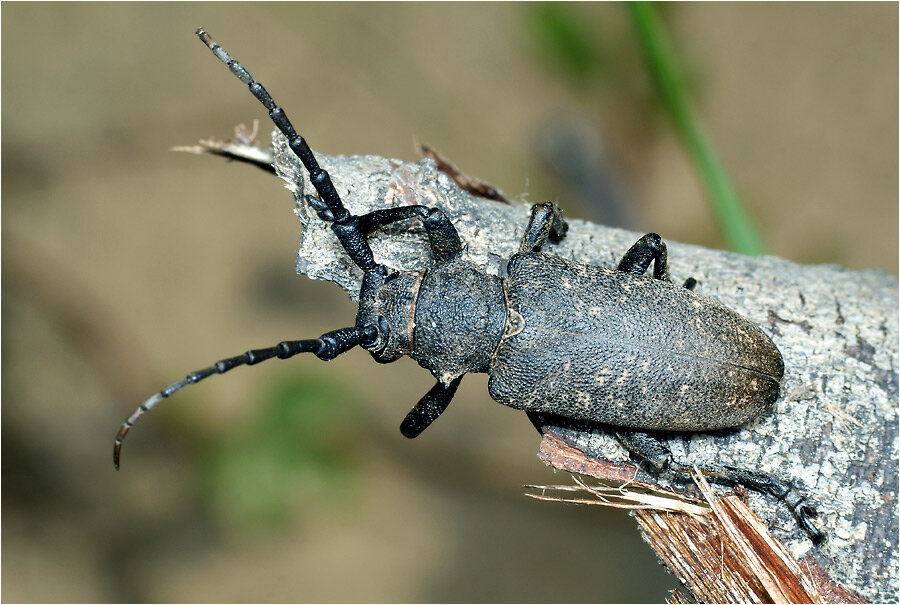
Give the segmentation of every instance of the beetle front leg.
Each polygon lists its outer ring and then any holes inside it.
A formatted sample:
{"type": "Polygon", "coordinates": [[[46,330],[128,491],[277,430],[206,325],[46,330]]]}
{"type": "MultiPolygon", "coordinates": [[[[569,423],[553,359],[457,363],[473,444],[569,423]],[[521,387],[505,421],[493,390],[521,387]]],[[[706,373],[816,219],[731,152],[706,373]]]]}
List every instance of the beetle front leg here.
{"type": "MultiPolygon", "coordinates": [[[[812,523],[811,519],[816,518],[818,514],[814,506],[808,503],[805,496],[791,483],[760,472],[729,466],[704,466],[697,468],[705,477],[714,482],[730,485],[739,484],[759,492],[770,494],[786,504],[800,526],[814,543],[820,543],[826,535],[812,523]]],[[[616,436],[622,445],[632,453],[651,464],[657,471],[670,470],[677,475],[690,477],[694,467],[677,461],[665,444],[649,433],[641,431],[616,431],[616,436]]]]}
{"type": "Polygon", "coordinates": [[[667,246],[657,233],[648,233],[639,239],[624,255],[617,266],[617,270],[633,273],[642,276],[653,262],[654,266],[653,278],[665,281],[669,281],[667,261],[667,246]]]}
{"type": "Polygon", "coordinates": [[[548,239],[554,242],[559,242],[565,235],[568,229],[568,225],[562,217],[561,210],[552,202],[548,202],[532,205],[531,215],[520,245],[519,253],[529,253],[538,252],[548,239]]]}
{"type": "Polygon", "coordinates": [[[408,438],[415,438],[440,416],[449,404],[457,389],[462,377],[462,375],[446,385],[438,381],[414,407],[408,414],[400,426],[401,433],[408,438]]]}
{"type": "Polygon", "coordinates": [[[367,234],[386,225],[408,219],[419,217],[428,236],[433,257],[436,262],[447,262],[460,256],[462,252],[462,244],[456,229],[450,220],[442,210],[421,205],[412,205],[393,208],[380,209],[360,216],[360,229],[367,234]]]}

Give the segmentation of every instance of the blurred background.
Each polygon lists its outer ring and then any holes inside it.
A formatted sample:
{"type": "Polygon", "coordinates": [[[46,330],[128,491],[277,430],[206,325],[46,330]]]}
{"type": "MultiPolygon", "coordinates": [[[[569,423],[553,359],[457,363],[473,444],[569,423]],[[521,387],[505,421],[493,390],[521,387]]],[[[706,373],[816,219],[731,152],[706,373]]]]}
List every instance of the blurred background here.
{"type": "MultiPolygon", "coordinates": [[[[260,119],[260,141],[272,130],[261,107],[192,34],[201,24],[270,90],[317,152],[415,159],[414,142],[427,141],[472,176],[486,180],[520,201],[559,200],[568,215],[662,234],[667,239],[725,248],[701,185],[661,105],[627,9],[622,4],[2,4],[2,601],[566,601],[661,602],[676,583],[656,562],[625,513],[533,501],[521,495],[523,483],[569,483],[535,458],[538,436],[524,415],[490,402],[484,376],[467,377],[447,414],[417,440],[407,441],[396,428],[411,406],[432,384],[432,377],[408,360],[381,367],[358,349],[329,364],[305,357],[237,371],[184,391],[146,417],[128,439],[120,473],[112,471],[111,441],[123,418],[158,388],[222,357],[350,324],[356,309],[340,289],[292,273],[299,226],[281,182],[252,167],[168,151],[207,137],[228,138],[237,124],[260,119]]],[[[671,4],[657,8],[682,65],[686,87],[769,252],[802,263],[831,263],[898,272],[898,8],[896,4],[729,4],[671,4]]]]}

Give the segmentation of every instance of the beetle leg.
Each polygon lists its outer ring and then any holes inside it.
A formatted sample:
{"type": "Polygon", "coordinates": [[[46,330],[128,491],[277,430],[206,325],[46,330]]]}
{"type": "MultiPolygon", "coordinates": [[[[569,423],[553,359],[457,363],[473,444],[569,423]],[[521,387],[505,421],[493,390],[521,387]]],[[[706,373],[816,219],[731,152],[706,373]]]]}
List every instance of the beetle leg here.
{"type": "Polygon", "coordinates": [[[360,229],[366,234],[388,224],[415,217],[421,219],[429,240],[435,262],[445,262],[459,257],[462,251],[462,245],[457,231],[453,224],[442,210],[421,205],[380,209],[360,216],[360,229]]]}
{"type": "Polygon", "coordinates": [[[520,245],[519,253],[527,253],[538,252],[548,239],[554,242],[559,242],[565,235],[568,229],[568,225],[562,217],[561,210],[552,202],[548,202],[532,205],[531,215],[520,245]]]}
{"type": "MultiPolygon", "coordinates": [[[[807,502],[806,497],[793,484],[760,472],[725,465],[697,467],[699,471],[711,481],[728,485],[739,484],[759,492],[770,494],[787,505],[800,526],[814,543],[821,542],[826,535],[812,523],[811,519],[818,516],[815,507],[807,502]]],[[[657,471],[668,470],[685,477],[690,477],[694,467],[676,461],[665,444],[649,433],[641,431],[616,431],[616,438],[632,453],[651,464],[657,471]]]]}
{"type": "MultiPolygon", "coordinates": [[[[813,542],[818,543],[825,539],[825,534],[812,523],[811,519],[817,517],[818,513],[814,506],[808,503],[805,495],[791,483],[760,472],[729,466],[710,466],[698,468],[710,480],[728,485],[740,484],[757,491],[770,494],[785,503],[791,511],[799,525],[807,534],[813,542]]],[[[674,461],[668,467],[677,473],[689,473],[692,468],[674,461]]]]}
{"type": "Polygon", "coordinates": [[[659,235],[655,233],[648,233],[639,239],[625,254],[617,266],[617,270],[633,273],[639,275],[643,275],[649,267],[652,261],[654,265],[653,278],[665,281],[669,281],[667,261],[667,250],[666,245],[659,235]]]}
{"type": "Polygon", "coordinates": [[[640,431],[616,431],[615,434],[620,443],[630,452],[652,465],[658,471],[662,471],[669,467],[673,459],[671,452],[663,443],[648,433],[640,431]]]}
{"type": "Polygon", "coordinates": [[[438,381],[414,407],[408,414],[400,426],[401,433],[406,437],[411,439],[416,437],[440,416],[449,404],[463,376],[459,376],[448,385],[438,381]]]}

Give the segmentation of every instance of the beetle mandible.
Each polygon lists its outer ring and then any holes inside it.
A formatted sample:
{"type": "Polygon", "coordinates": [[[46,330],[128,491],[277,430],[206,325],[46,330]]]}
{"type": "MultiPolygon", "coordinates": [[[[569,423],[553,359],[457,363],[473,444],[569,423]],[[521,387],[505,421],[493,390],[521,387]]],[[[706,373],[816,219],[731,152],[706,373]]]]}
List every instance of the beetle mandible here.
{"type": "MultiPolygon", "coordinates": [[[[666,245],[655,232],[641,237],[624,255],[615,269],[583,264],[542,252],[544,244],[563,238],[568,227],[555,203],[534,204],[519,250],[506,263],[505,277],[486,274],[463,257],[463,246],[454,226],[440,209],[417,205],[383,209],[352,216],[307,144],[262,85],[201,28],[195,31],[200,39],[261,102],[303,166],[318,195],[305,198],[321,219],[327,221],[348,256],[364,272],[354,326],[335,330],[314,339],[289,341],[221,360],[166,387],[142,403],[123,423],[114,442],[114,462],[117,469],[123,440],[136,421],[159,402],[188,385],[239,366],[308,352],[328,361],[357,346],[367,349],[377,362],[390,363],[407,354],[438,379],[402,422],[400,430],[408,439],[418,436],[446,409],[465,373],[489,373],[488,394],[499,403],[525,411],[536,423],[541,413],[610,425],[626,449],[658,469],[687,475],[692,468],[676,461],[653,431],[705,431],[739,426],[769,410],[778,397],[784,366],[781,354],[770,338],[756,325],[725,306],[693,294],[693,278],[680,287],[669,281],[666,245]],[[375,261],[366,236],[385,225],[411,219],[420,221],[428,237],[433,263],[424,272],[397,271],[375,261]]],[[[700,469],[711,479],[731,484],[739,483],[782,499],[814,542],[824,536],[810,521],[817,511],[791,483],[756,471],[724,466],[711,466],[700,469]]]]}

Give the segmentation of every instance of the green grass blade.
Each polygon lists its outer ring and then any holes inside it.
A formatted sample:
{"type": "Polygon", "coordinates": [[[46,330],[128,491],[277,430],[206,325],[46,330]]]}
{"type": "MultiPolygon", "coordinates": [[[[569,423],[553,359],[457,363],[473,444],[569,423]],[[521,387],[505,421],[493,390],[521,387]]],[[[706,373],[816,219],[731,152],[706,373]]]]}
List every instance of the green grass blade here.
{"type": "Polygon", "coordinates": [[[627,3],[639,40],[665,107],[671,118],[678,134],[703,182],[711,205],[727,243],[733,249],[748,256],[765,253],[765,247],[746,208],[740,199],[690,103],[688,93],[677,68],[674,53],[669,43],[655,8],[650,2],[637,1],[627,3]]]}

